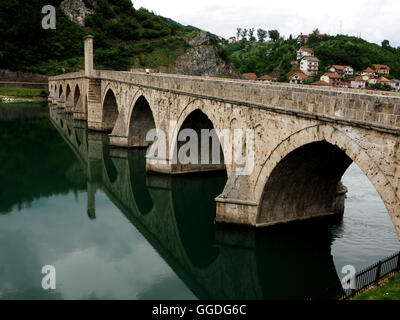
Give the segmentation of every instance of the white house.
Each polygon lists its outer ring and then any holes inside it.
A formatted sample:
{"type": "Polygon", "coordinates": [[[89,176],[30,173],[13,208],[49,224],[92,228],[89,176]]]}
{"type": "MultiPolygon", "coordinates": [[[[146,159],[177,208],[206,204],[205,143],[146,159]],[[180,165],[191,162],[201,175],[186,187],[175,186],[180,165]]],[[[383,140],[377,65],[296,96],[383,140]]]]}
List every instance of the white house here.
{"type": "Polygon", "coordinates": [[[339,74],[340,75],[346,77],[352,77],[354,74],[354,69],[350,66],[336,65],[332,65],[329,69],[330,72],[339,74]]]}
{"type": "Polygon", "coordinates": [[[305,73],[300,72],[295,72],[289,76],[289,80],[291,84],[300,84],[305,83],[303,82],[309,78],[304,74],[305,73]]]}
{"type": "Polygon", "coordinates": [[[312,49],[305,47],[301,47],[297,52],[297,60],[300,60],[304,57],[309,56],[314,56],[314,53],[312,49]]]}
{"type": "Polygon", "coordinates": [[[319,59],[313,56],[307,56],[303,58],[300,63],[300,70],[304,72],[307,75],[314,75],[318,73],[319,67],[319,59]]]}

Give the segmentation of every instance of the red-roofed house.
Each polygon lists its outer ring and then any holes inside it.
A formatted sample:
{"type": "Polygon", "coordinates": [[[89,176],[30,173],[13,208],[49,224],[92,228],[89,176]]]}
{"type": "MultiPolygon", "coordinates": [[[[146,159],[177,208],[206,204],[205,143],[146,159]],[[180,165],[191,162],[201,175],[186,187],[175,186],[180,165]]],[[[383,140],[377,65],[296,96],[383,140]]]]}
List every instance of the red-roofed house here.
{"type": "Polygon", "coordinates": [[[330,86],[332,85],[327,82],[319,80],[319,81],[312,83],[312,85],[317,86],[330,86]]]}
{"type": "Polygon", "coordinates": [[[390,69],[391,69],[390,67],[386,65],[374,64],[375,72],[379,74],[390,74],[390,69]]]}
{"type": "Polygon", "coordinates": [[[353,76],[354,74],[354,70],[351,66],[333,65],[329,68],[330,73],[331,72],[333,72],[338,74],[342,76],[349,77],[353,76]]]}
{"type": "Polygon", "coordinates": [[[257,81],[267,82],[268,83],[272,82],[276,82],[277,79],[268,75],[263,75],[263,76],[258,78],[257,81]]]}
{"type": "Polygon", "coordinates": [[[312,49],[305,47],[301,47],[297,52],[297,60],[300,60],[304,57],[309,56],[314,56],[314,53],[312,49]]]}
{"type": "Polygon", "coordinates": [[[376,71],[372,69],[369,66],[368,68],[362,71],[361,74],[363,76],[368,76],[374,78],[378,75],[377,74],[376,71]]]}
{"type": "Polygon", "coordinates": [[[255,73],[244,73],[242,76],[247,80],[249,80],[256,81],[258,77],[257,76],[255,73]]]}
{"type": "Polygon", "coordinates": [[[384,77],[380,77],[379,80],[379,82],[383,85],[390,85],[390,80],[384,77]]]}
{"type": "Polygon", "coordinates": [[[320,80],[330,84],[330,85],[335,86],[341,86],[341,81],[342,77],[339,74],[335,73],[326,73],[322,76],[321,76],[320,80]]]}
{"type": "Polygon", "coordinates": [[[311,56],[307,56],[303,58],[300,63],[300,70],[303,71],[304,74],[309,75],[314,75],[318,73],[319,67],[319,60],[317,57],[311,56]]]}
{"type": "Polygon", "coordinates": [[[350,86],[352,88],[361,89],[365,89],[366,87],[366,82],[363,78],[359,77],[358,77],[351,79],[350,86]]]}
{"type": "Polygon", "coordinates": [[[300,72],[295,72],[289,76],[290,83],[293,84],[300,84],[305,83],[303,82],[309,78],[304,74],[305,73],[300,72]]]}

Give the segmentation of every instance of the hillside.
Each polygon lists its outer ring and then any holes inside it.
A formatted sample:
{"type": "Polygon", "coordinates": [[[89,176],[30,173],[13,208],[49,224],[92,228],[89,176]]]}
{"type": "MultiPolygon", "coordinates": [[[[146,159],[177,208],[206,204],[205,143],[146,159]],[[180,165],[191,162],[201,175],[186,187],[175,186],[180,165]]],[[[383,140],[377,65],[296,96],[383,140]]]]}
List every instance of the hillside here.
{"type": "MultiPolygon", "coordinates": [[[[391,75],[396,78],[400,78],[400,48],[392,48],[387,41],[384,41],[382,46],[368,42],[359,38],[340,35],[336,36],[325,36],[321,39],[311,36],[307,46],[314,50],[314,54],[320,59],[320,74],[326,71],[329,66],[336,64],[350,65],[358,71],[363,70],[368,67],[372,67],[372,64],[385,64],[391,67],[391,75]]],[[[249,41],[245,39],[235,43],[225,45],[225,54],[237,70],[241,73],[248,73],[253,72],[260,76],[267,74],[277,77],[281,81],[287,81],[287,73],[292,69],[291,62],[296,60],[296,51],[301,46],[294,37],[287,39],[279,38],[274,41],[263,42],[257,41],[249,41]]]]}
{"type": "MultiPolygon", "coordinates": [[[[29,1],[15,0],[10,2],[2,1],[0,5],[0,69],[19,70],[51,75],[75,71],[83,68],[83,37],[87,34],[93,34],[95,38],[95,67],[99,69],[126,70],[133,68],[154,68],[172,72],[179,68],[181,63],[174,67],[178,57],[185,56],[184,61],[188,60],[187,54],[193,47],[190,43],[191,39],[195,37],[198,29],[181,25],[171,20],[157,15],[143,8],[135,9],[130,0],[35,0],[29,1]],[[57,8],[56,30],[44,30],[41,26],[41,21],[44,16],[41,12],[43,5],[52,5],[57,8]]],[[[217,44],[208,44],[207,55],[211,55],[218,63],[225,64],[218,55],[217,44]]],[[[196,73],[203,74],[199,61],[191,62],[198,69],[196,73]]],[[[229,76],[229,74],[211,74],[217,76],[229,76]]],[[[220,70],[226,72],[231,69],[227,67],[220,70]]],[[[203,72],[208,75],[207,71],[203,72]]]]}

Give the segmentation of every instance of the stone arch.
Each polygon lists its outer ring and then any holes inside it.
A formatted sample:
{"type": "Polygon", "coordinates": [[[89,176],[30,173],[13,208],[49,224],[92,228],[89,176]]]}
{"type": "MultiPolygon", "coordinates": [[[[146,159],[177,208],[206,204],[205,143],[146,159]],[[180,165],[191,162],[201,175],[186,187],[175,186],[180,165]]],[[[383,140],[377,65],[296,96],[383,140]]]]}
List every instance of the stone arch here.
{"type": "Polygon", "coordinates": [[[183,109],[173,130],[171,142],[173,144],[170,149],[174,151],[170,157],[173,163],[171,167],[171,172],[174,173],[213,171],[226,170],[225,161],[224,162],[225,157],[221,142],[221,138],[218,131],[219,127],[216,126],[217,120],[214,116],[207,112],[203,105],[203,101],[199,99],[193,100],[183,109]],[[178,141],[180,132],[185,129],[192,129],[196,131],[198,139],[198,164],[181,164],[178,160],[178,155],[181,147],[187,143],[189,139],[185,141],[178,141]],[[202,155],[204,151],[201,147],[201,129],[217,130],[216,134],[209,138],[209,146],[211,147],[213,143],[219,142],[219,157],[215,154],[216,164],[212,159],[214,155],[212,150],[207,150],[209,157],[208,156],[209,164],[201,164],[202,155]]]}
{"type": "Polygon", "coordinates": [[[58,95],[61,100],[63,93],[63,88],[61,84],[60,83],[59,88],[58,95]]]}
{"type": "Polygon", "coordinates": [[[81,91],[79,85],[80,84],[76,84],[75,86],[73,98],[73,108],[77,110],[83,110],[82,102],[82,98],[81,91]]]}
{"type": "Polygon", "coordinates": [[[393,186],[379,165],[359,143],[344,132],[335,127],[328,125],[317,125],[300,130],[293,134],[280,143],[271,153],[262,166],[255,183],[255,198],[259,204],[256,220],[256,224],[260,226],[329,214],[344,212],[344,196],[346,192],[340,181],[343,175],[352,162],[356,163],[372,183],[383,201],[399,234],[400,219],[398,215],[400,208],[400,201],[393,186]],[[300,201],[297,196],[292,197],[295,191],[300,195],[304,195],[306,199],[302,200],[297,204],[292,201],[300,201]],[[312,193],[322,196],[322,202],[312,204],[316,198],[312,193]],[[328,212],[319,212],[325,207],[328,212]],[[284,206],[283,201],[288,201],[284,206]],[[270,210],[266,213],[262,211],[270,210]]]}
{"type": "Polygon", "coordinates": [[[72,90],[71,92],[71,88],[70,84],[67,84],[66,89],[66,99],[68,100],[70,97],[72,90]]]}
{"type": "Polygon", "coordinates": [[[119,108],[114,90],[112,88],[108,88],[105,92],[102,105],[102,122],[104,127],[104,131],[111,131],[114,127],[118,117],[119,112],[119,108]]]}
{"type": "Polygon", "coordinates": [[[146,141],[146,136],[149,131],[156,128],[154,113],[148,99],[145,96],[142,90],[139,90],[132,101],[130,111],[128,115],[127,133],[128,137],[128,142],[129,146],[136,147],[148,147],[150,143],[146,141]]]}

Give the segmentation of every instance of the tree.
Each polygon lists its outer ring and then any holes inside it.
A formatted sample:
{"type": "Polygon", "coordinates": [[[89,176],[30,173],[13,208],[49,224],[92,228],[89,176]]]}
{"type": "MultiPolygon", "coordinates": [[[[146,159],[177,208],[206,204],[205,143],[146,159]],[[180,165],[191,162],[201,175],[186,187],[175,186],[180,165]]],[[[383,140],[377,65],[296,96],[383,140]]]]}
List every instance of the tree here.
{"type": "Polygon", "coordinates": [[[383,40],[382,43],[382,47],[385,48],[389,48],[390,47],[390,43],[389,40],[383,40]]]}
{"type": "Polygon", "coordinates": [[[316,28],[315,31],[314,29],[312,34],[316,35],[319,34],[320,34],[320,32],[319,28],[316,28]]]}
{"type": "Polygon", "coordinates": [[[264,42],[268,35],[267,31],[263,29],[258,29],[257,32],[257,34],[259,42],[264,42]]]}
{"type": "Polygon", "coordinates": [[[245,28],[245,29],[242,30],[242,40],[247,40],[248,31],[249,30],[245,28]]]}
{"type": "Polygon", "coordinates": [[[239,41],[242,34],[242,28],[237,28],[237,40],[239,41]]]}
{"type": "Polygon", "coordinates": [[[276,30],[271,30],[269,31],[268,32],[269,38],[274,41],[275,41],[279,40],[280,36],[280,33],[276,30]]]}
{"type": "Polygon", "coordinates": [[[255,29],[254,28],[250,28],[249,31],[249,39],[250,41],[254,41],[256,40],[254,36],[255,29]]]}

